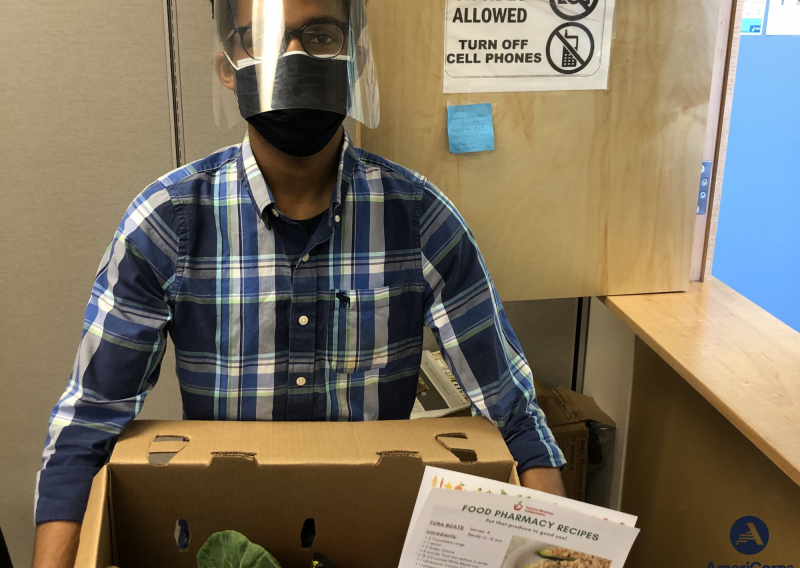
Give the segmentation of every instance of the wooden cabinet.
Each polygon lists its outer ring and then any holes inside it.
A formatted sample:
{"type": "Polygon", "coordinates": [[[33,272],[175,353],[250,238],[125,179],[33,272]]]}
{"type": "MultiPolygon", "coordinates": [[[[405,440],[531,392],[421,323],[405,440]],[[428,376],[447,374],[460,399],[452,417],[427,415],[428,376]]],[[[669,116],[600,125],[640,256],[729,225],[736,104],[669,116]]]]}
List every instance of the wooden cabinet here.
{"type": "Polygon", "coordinates": [[[382,120],[377,130],[362,129],[362,147],[424,174],[453,200],[475,234],[503,301],[685,290],[688,286],[696,207],[721,0],[678,0],[667,2],[617,0],[608,91],[588,91],[445,95],[442,88],[445,0],[369,0],[367,9],[380,87],[382,120]],[[446,129],[446,105],[492,102],[497,149],[489,153],[450,155],[446,129]]]}

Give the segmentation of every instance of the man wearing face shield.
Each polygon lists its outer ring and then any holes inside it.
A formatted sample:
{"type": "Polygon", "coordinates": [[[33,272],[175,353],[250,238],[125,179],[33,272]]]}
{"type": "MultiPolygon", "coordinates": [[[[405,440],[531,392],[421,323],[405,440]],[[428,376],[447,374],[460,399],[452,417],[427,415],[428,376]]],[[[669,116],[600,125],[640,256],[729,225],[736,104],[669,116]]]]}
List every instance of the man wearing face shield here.
{"type": "Polygon", "coordinates": [[[84,331],[67,390],[52,411],[37,487],[35,568],[72,565],[92,477],[107,459],[119,434],[135,416],[157,380],[169,333],[174,344],[185,419],[196,420],[349,421],[407,419],[415,402],[424,324],[433,330],[445,359],[472,402],[473,412],[496,422],[517,462],[524,486],[564,495],[559,469],[565,461],[536,402],[530,370],[471,233],[451,202],[424,177],[354,146],[341,125],[347,114],[373,129],[379,122],[378,92],[362,0],[215,0],[214,102],[216,122],[226,128],[244,117],[249,129],[243,142],[167,174],[143,191],[130,206],[101,263],[86,314],[84,331]]]}

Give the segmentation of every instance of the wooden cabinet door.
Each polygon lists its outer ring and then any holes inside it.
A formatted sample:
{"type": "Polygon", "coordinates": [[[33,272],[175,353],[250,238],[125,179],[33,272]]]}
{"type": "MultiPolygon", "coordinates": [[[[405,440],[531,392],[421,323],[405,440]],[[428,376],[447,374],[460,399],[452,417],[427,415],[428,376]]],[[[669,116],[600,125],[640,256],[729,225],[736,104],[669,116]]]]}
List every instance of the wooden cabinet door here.
{"type": "Polygon", "coordinates": [[[423,174],[451,198],[469,224],[484,255],[503,301],[685,290],[688,285],[694,224],[721,0],[617,0],[607,91],[585,91],[444,95],[442,87],[445,0],[368,0],[368,16],[380,87],[382,120],[377,130],[361,129],[363,147],[423,174]],[[446,128],[447,105],[492,102],[497,149],[491,152],[455,155],[449,153],[446,128]]]}

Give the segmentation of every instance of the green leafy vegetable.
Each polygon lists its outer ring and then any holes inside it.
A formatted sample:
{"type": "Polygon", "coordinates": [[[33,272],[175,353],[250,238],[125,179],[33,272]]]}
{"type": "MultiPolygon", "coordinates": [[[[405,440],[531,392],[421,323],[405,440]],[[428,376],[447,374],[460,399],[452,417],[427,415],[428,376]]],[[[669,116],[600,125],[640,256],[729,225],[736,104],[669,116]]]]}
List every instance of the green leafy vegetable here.
{"type": "Polygon", "coordinates": [[[213,534],[199,550],[197,556],[198,568],[282,568],[277,560],[262,547],[252,543],[243,535],[235,531],[229,530],[213,534]]]}

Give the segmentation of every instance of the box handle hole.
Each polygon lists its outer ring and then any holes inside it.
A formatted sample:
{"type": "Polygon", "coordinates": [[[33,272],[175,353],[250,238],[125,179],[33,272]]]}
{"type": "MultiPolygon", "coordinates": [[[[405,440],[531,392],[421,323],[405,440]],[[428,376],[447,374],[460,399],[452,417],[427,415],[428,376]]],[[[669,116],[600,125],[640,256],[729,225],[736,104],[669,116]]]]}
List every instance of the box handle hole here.
{"type": "Polygon", "coordinates": [[[176,522],[174,534],[175,539],[178,549],[183,552],[186,552],[189,546],[190,534],[188,523],[185,519],[178,519],[176,522]]]}
{"type": "Polygon", "coordinates": [[[455,439],[464,440],[468,439],[467,435],[463,433],[449,433],[445,434],[436,435],[436,440],[444,447],[457,457],[461,463],[472,463],[478,460],[476,452],[472,449],[457,447],[453,445],[455,439]]]}
{"type": "Polygon", "coordinates": [[[302,548],[306,549],[310,549],[312,546],[316,537],[315,519],[310,518],[305,520],[300,534],[302,548]]]}
{"type": "Polygon", "coordinates": [[[182,436],[167,436],[159,435],[154,438],[154,442],[184,442],[189,443],[189,438],[182,436]]]}
{"type": "Polygon", "coordinates": [[[155,465],[166,465],[179,452],[188,445],[189,439],[183,436],[166,436],[160,435],[155,437],[149,448],[149,463],[155,465]]]}

